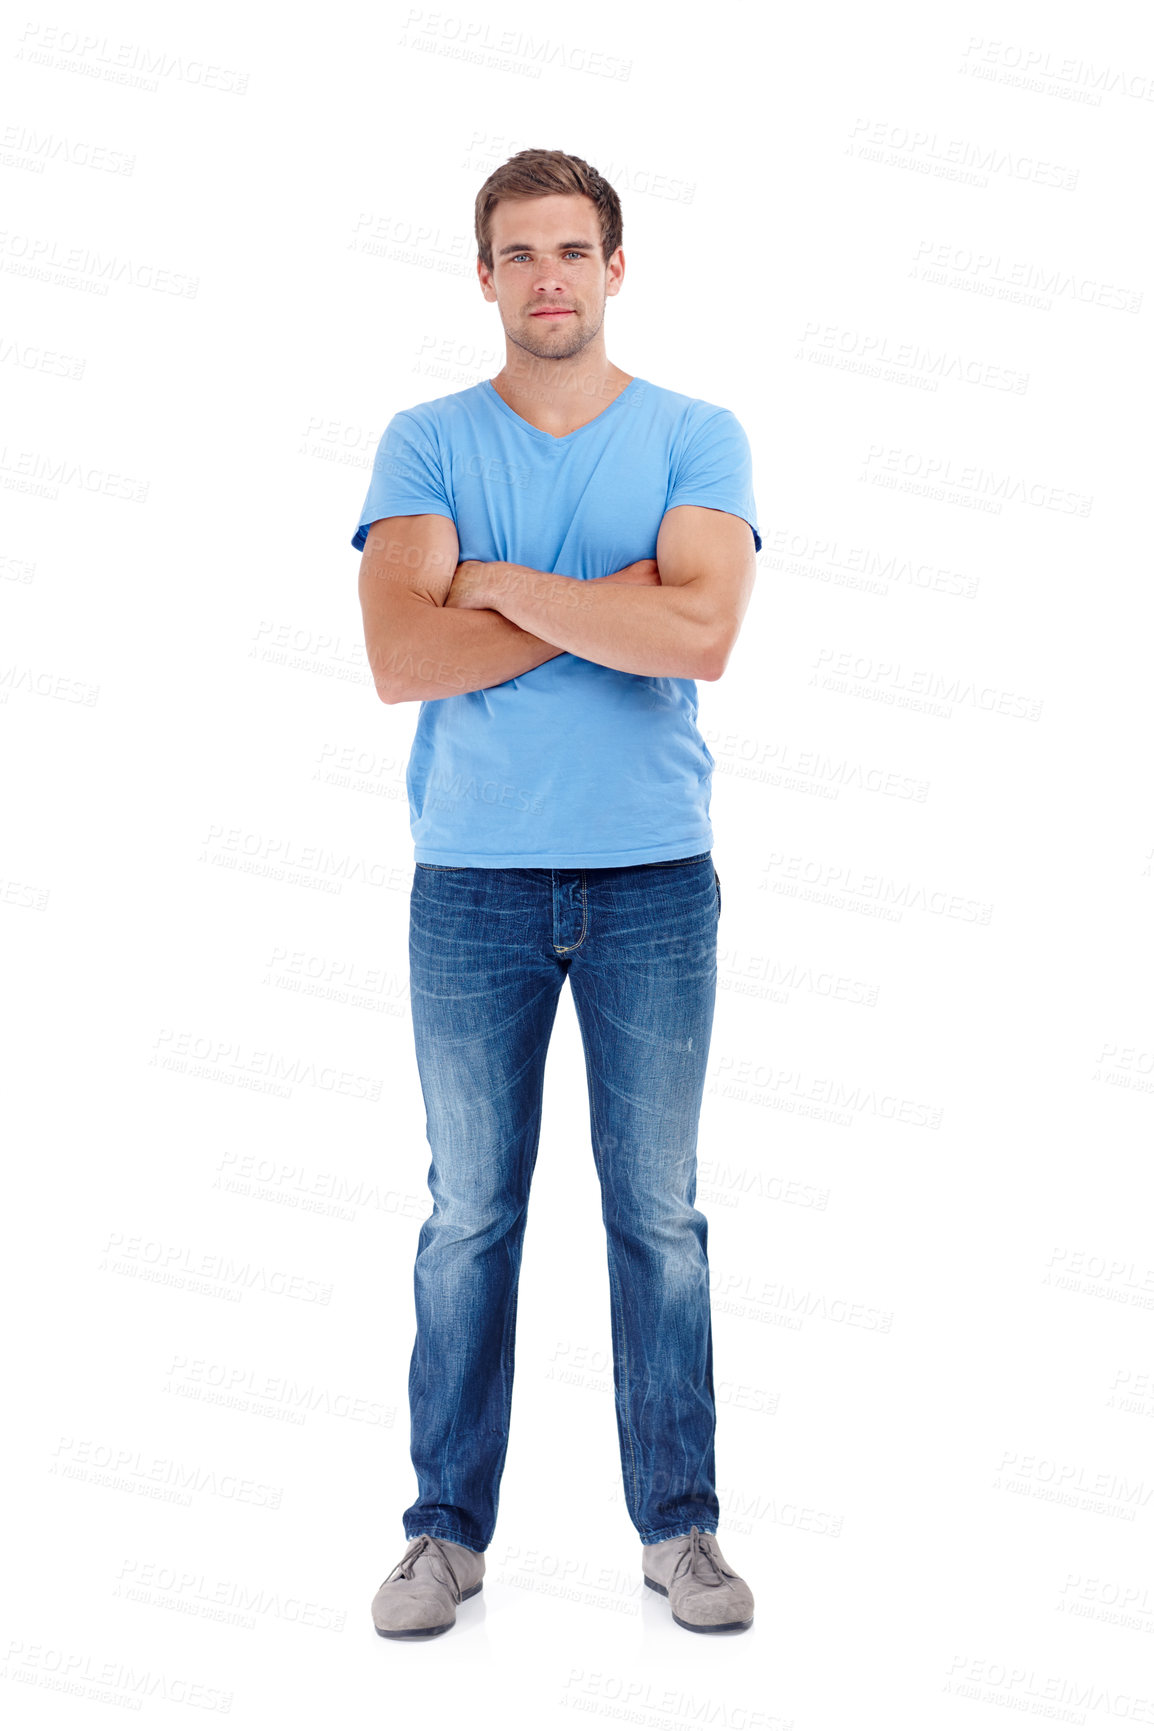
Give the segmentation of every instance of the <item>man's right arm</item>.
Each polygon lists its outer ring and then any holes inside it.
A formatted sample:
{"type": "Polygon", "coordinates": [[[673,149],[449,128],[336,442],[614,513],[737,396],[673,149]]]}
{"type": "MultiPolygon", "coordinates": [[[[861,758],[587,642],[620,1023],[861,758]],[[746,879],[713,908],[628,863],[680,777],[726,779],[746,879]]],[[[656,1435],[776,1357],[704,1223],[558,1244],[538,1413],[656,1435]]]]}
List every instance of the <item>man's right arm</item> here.
{"type": "Polygon", "coordinates": [[[377,693],[385,703],[451,696],[496,685],[563,653],[490,610],[468,612],[444,606],[459,559],[459,541],[454,521],[433,513],[378,519],[368,527],[359,574],[359,591],[369,663],[377,693]]]}
{"type": "MultiPolygon", "coordinates": [[[[442,698],[501,684],[563,653],[561,649],[525,631],[494,610],[448,608],[444,605],[460,558],[456,523],[441,514],[430,513],[378,519],[367,528],[359,575],[359,591],[369,663],[378,695],[386,703],[442,698]]],[[[640,561],[607,579],[628,582],[658,582],[656,562],[640,561]]]]}

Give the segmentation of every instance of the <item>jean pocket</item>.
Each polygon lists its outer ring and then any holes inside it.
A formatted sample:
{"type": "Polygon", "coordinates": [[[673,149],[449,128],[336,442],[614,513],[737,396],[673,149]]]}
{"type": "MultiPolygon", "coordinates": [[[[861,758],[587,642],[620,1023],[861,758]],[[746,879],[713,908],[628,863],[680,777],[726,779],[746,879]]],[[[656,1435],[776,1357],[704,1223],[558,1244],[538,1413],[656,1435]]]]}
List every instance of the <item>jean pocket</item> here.
{"type": "Polygon", "coordinates": [[[465,871],[471,868],[430,864],[419,861],[415,863],[418,869],[425,870],[447,872],[465,871]]]}

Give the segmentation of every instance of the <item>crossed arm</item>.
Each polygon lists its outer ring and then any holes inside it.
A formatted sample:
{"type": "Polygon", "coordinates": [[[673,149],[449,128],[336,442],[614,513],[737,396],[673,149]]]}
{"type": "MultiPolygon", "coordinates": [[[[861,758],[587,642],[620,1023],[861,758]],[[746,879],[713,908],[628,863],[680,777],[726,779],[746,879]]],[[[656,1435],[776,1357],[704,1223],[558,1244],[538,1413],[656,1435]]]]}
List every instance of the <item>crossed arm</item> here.
{"type": "Polygon", "coordinates": [[[659,528],[656,560],[660,581],[657,587],[583,581],[510,563],[467,561],[458,566],[445,606],[470,610],[491,608],[521,627],[580,657],[630,673],[714,680],[721,677],[747,608],[756,571],[750,526],[732,514],[698,506],[678,506],[666,513],[659,528]]]}
{"type": "Polygon", "coordinates": [[[711,680],[721,678],[750,600],[756,569],[752,533],[745,520],[724,511],[688,505],[667,510],[659,529],[655,562],[639,562],[603,579],[585,581],[504,562],[459,561],[455,527],[444,518],[388,519],[370,529],[362,562],[360,588],[370,662],[379,695],[387,702],[440,697],[499,684],[564,651],[609,667],[636,674],[711,680]],[[428,541],[414,562],[410,543],[389,557],[385,540],[373,535],[402,523],[422,525],[428,541]],[[398,593],[409,605],[396,606],[398,593]]]}

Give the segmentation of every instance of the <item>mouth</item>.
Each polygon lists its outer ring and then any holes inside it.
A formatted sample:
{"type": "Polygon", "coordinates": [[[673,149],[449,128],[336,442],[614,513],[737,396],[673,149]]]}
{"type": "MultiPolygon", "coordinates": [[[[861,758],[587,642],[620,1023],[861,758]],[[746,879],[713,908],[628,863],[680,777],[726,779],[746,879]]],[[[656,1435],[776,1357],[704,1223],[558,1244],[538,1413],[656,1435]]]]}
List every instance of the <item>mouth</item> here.
{"type": "Polygon", "coordinates": [[[543,318],[547,319],[574,316],[574,309],[543,309],[530,314],[536,318],[543,318]]]}

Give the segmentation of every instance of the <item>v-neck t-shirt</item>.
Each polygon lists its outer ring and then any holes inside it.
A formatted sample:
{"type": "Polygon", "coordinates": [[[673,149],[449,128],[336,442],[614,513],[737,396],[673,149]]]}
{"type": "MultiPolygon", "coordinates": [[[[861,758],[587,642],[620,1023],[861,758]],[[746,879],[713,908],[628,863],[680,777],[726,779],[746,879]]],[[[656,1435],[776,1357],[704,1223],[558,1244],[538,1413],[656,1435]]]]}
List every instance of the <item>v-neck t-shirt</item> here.
{"type": "MultiPolygon", "coordinates": [[[[672,860],[708,851],[714,843],[709,814],[713,758],[698,728],[696,683],[692,679],[627,673],[565,651],[530,671],[485,689],[422,701],[406,775],[415,862],[448,867],[614,867],[672,860]]],[[[749,442],[732,411],[634,377],[596,417],[560,438],[535,427],[507,405],[490,380],[395,413],[382,434],[352,545],[361,551],[369,524],[384,517],[432,513],[454,520],[462,559],[508,562],[585,581],[610,574],[640,559],[653,558],[664,512],[681,504],[710,507],[743,518],[760,551],[749,442]]]]}

